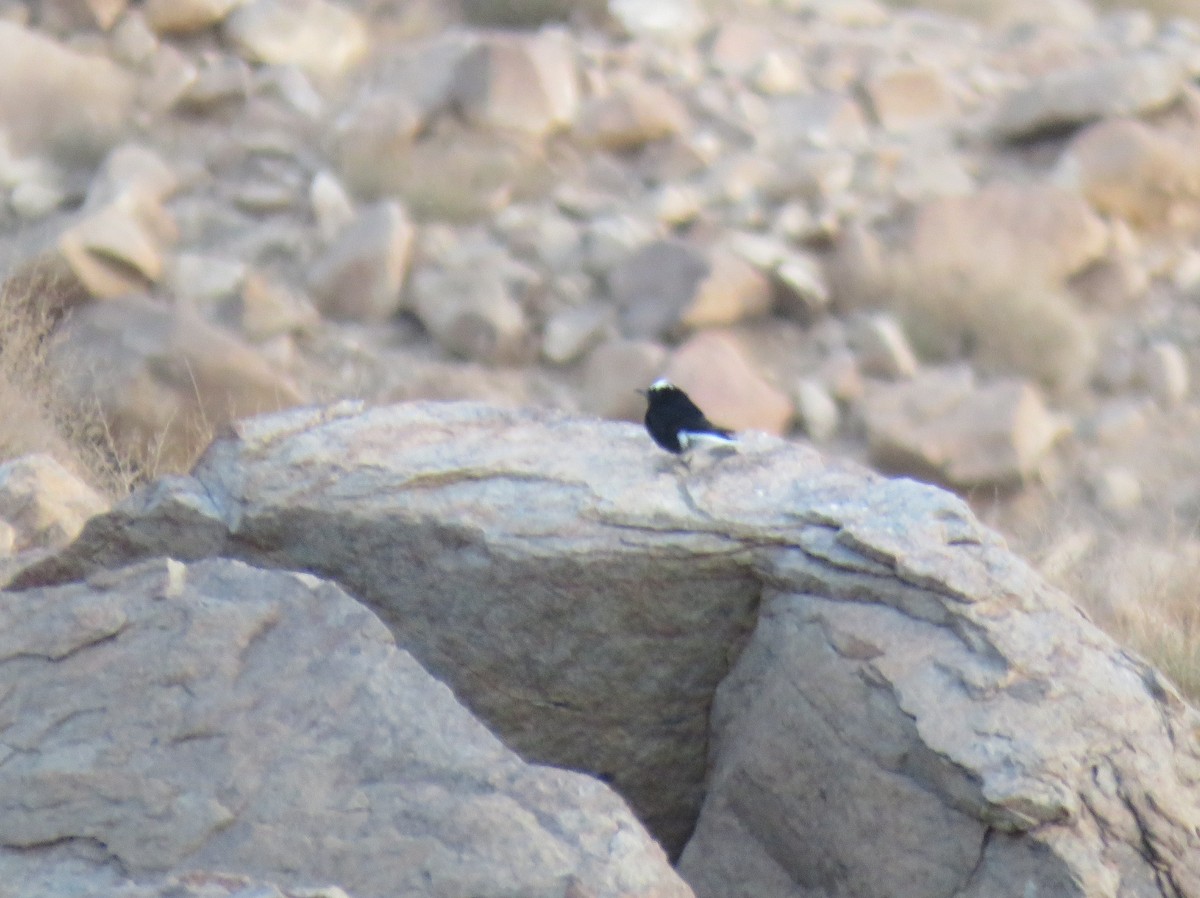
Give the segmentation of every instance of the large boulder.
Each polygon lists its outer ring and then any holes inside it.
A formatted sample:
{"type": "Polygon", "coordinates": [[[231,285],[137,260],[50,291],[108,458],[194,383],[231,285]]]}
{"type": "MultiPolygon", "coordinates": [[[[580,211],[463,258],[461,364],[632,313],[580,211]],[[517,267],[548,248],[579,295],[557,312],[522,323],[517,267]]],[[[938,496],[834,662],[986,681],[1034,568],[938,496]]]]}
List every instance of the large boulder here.
{"type": "MultiPolygon", "coordinates": [[[[4,752],[0,775],[0,875],[6,883],[24,883],[28,894],[122,894],[128,877],[153,886],[164,876],[221,870],[289,886],[334,882],[356,896],[544,896],[576,894],[614,898],[687,898],[691,895],[623,802],[602,783],[579,774],[527,765],[493,736],[403,650],[374,615],[335,586],[308,575],[261,570],[220,558],[188,566],[162,558],[67,587],[0,595],[4,752]]],[[[245,894],[280,894],[243,883],[245,894]]]]}
{"type": "Polygon", "coordinates": [[[640,427],[462,404],[414,404],[369,410],[345,404],[243,421],[210,448],[191,476],[160,481],[90,523],[73,546],[17,576],[18,586],[69,580],[145,555],[232,556],[263,566],[300,568],[333,578],[377,612],[404,646],[525,757],[603,774],[671,851],[686,844],[682,867],[703,895],[894,894],[992,895],[1039,894],[1200,896],[1200,718],[1152,668],[1119,648],[982,527],[958,498],[928,485],[883,478],[771,437],[747,435],[736,454],[694,459],[690,470],[655,448],[640,427]]]}

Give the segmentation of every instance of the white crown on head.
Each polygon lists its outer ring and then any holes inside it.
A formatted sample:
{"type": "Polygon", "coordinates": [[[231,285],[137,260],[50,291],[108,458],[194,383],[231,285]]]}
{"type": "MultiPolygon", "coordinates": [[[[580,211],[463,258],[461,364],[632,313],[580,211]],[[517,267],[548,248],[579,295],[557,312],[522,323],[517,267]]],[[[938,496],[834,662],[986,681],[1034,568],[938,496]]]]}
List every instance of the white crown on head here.
{"type": "Polygon", "coordinates": [[[648,391],[655,391],[669,389],[675,389],[675,385],[665,378],[660,378],[651,384],[648,391]]]}

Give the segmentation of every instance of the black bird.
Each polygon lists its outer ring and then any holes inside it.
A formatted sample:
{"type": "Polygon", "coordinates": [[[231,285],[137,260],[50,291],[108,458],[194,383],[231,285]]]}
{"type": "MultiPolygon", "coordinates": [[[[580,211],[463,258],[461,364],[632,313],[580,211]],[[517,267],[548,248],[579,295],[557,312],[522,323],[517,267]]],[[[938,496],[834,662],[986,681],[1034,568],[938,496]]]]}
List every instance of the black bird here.
{"type": "Polygon", "coordinates": [[[714,425],[681,389],[665,379],[660,379],[652,384],[647,391],[640,391],[647,399],[648,405],[644,421],[647,431],[656,444],[669,452],[684,456],[698,444],[707,443],[729,444],[737,441],[732,432],[714,425]]]}

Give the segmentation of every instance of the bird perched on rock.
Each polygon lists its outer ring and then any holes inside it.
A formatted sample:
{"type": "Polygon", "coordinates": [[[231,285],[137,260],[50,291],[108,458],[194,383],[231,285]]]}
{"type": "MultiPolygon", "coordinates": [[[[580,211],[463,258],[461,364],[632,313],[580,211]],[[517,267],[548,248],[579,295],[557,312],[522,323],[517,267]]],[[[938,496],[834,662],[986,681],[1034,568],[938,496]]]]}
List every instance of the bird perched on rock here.
{"type": "Polygon", "coordinates": [[[683,456],[685,461],[690,450],[701,444],[723,444],[727,446],[737,441],[732,431],[713,425],[682,389],[664,379],[660,379],[652,384],[647,391],[639,391],[646,397],[648,405],[644,420],[647,431],[656,444],[671,453],[683,456]]]}

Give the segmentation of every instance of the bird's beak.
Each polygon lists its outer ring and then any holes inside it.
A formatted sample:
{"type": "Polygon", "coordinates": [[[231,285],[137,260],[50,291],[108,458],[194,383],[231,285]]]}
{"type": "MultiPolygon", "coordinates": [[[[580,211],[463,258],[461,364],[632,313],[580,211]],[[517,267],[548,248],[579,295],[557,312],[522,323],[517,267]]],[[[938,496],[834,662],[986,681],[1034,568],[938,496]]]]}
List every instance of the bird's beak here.
{"type": "Polygon", "coordinates": [[[636,389],[634,392],[643,397],[648,397],[648,390],[636,389]]]}

